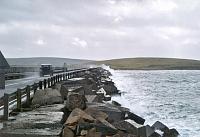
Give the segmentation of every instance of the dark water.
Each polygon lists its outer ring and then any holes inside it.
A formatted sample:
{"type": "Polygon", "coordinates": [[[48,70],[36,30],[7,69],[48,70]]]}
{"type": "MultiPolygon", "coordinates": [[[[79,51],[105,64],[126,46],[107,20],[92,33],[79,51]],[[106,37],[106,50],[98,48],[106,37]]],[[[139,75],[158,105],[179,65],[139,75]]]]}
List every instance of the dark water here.
{"type": "Polygon", "coordinates": [[[168,128],[175,128],[178,130],[182,137],[200,137],[200,71],[115,71],[111,70],[112,74],[113,74],[112,78],[118,88],[123,93],[121,97],[114,97],[113,100],[120,102],[124,106],[128,107],[135,113],[145,118],[146,119],[146,123],[151,125],[158,120],[164,123],[170,127],[168,128]]]}

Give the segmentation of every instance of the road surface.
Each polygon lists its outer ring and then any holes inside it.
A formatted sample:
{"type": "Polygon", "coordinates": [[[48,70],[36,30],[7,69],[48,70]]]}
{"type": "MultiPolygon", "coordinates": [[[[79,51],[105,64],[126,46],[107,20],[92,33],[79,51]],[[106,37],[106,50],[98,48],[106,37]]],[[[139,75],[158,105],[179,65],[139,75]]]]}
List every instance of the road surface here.
{"type": "Polygon", "coordinates": [[[19,88],[22,88],[28,85],[32,85],[35,82],[37,82],[44,79],[45,78],[49,78],[47,77],[40,77],[38,72],[32,72],[30,73],[26,73],[26,77],[21,79],[9,80],[6,81],[6,86],[4,87],[7,87],[3,90],[0,90],[0,99],[4,94],[5,93],[12,93],[16,91],[18,87],[19,88]]]}

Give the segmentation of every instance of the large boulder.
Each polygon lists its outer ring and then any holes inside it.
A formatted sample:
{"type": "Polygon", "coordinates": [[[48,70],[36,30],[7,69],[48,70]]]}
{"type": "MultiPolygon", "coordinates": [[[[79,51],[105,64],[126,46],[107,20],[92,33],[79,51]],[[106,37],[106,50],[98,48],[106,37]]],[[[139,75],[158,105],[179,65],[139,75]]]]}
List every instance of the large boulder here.
{"type": "Polygon", "coordinates": [[[34,95],[32,100],[32,104],[33,106],[37,105],[41,106],[45,105],[49,105],[59,103],[63,103],[63,100],[60,93],[57,89],[45,88],[47,89],[41,90],[37,90],[34,95]]]}
{"type": "Polygon", "coordinates": [[[95,128],[93,128],[89,130],[88,131],[85,137],[102,137],[102,135],[99,131],[98,133],[95,128]]]}
{"type": "Polygon", "coordinates": [[[122,131],[124,131],[130,134],[136,135],[142,137],[148,137],[154,133],[154,130],[148,125],[145,126],[143,125],[138,124],[132,120],[125,120],[121,121],[118,121],[112,124],[116,127],[116,128],[122,131]]]}
{"type": "Polygon", "coordinates": [[[141,117],[133,113],[128,111],[127,113],[126,111],[127,115],[126,119],[130,119],[135,121],[137,123],[143,125],[145,121],[146,120],[141,117]]]}
{"type": "Polygon", "coordinates": [[[174,129],[169,129],[168,131],[164,132],[163,137],[178,137],[179,135],[178,131],[177,130],[173,128],[174,129]]]}
{"type": "Polygon", "coordinates": [[[108,136],[113,135],[117,133],[117,129],[108,122],[106,120],[102,119],[103,120],[97,120],[97,122],[93,123],[89,123],[81,122],[78,124],[76,130],[77,128],[76,134],[79,135],[81,134],[81,131],[89,130],[93,128],[95,128],[97,132],[103,133],[102,134],[102,136],[108,136]]]}
{"type": "Polygon", "coordinates": [[[114,82],[110,81],[102,81],[103,85],[102,87],[103,87],[106,92],[107,95],[117,94],[118,92],[118,90],[114,84],[114,82]]]}
{"type": "Polygon", "coordinates": [[[108,136],[111,137],[138,137],[138,136],[131,134],[121,131],[118,131],[118,133],[112,136],[108,136]]]}
{"type": "Polygon", "coordinates": [[[90,108],[90,107],[86,109],[85,112],[90,115],[96,119],[100,119],[99,118],[103,119],[107,119],[108,117],[109,116],[105,113],[94,108],[90,108]]]}
{"type": "Polygon", "coordinates": [[[175,129],[169,129],[166,125],[159,121],[156,121],[152,126],[152,127],[154,130],[162,132],[163,136],[164,137],[175,137],[179,136],[179,134],[177,130],[175,129]]]}
{"type": "Polygon", "coordinates": [[[121,107],[121,104],[116,101],[112,100],[112,104],[116,106],[121,107]]]}
{"type": "Polygon", "coordinates": [[[96,93],[92,91],[95,90],[97,90],[97,85],[95,81],[93,79],[89,78],[74,78],[69,80],[68,80],[62,85],[65,85],[65,87],[71,87],[82,86],[84,89],[86,95],[93,95],[96,93]]]}
{"type": "Polygon", "coordinates": [[[67,127],[64,127],[63,131],[62,132],[62,137],[74,137],[74,134],[72,130],[67,127]]]}
{"type": "Polygon", "coordinates": [[[71,92],[78,93],[82,95],[85,95],[85,91],[83,87],[81,86],[73,86],[69,85],[71,86],[65,84],[64,83],[61,87],[60,91],[63,98],[66,99],[67,99],[68,93],[71,92]]]}
{"type": "Polygon", "coordinates": [[[111,96],[109,95],[104,95],[104,101],[111,101],[111,96]]]}
{"type": "Polygon", "coordinates": [[[86,107],[86,101],[87,101],[84,95],[83,95],[76,93],[69,92],[68,95],[66,103],[66,108],[70,111],[71,111],[76,108],[85,109],[86,107]]]}
{"type": "Polygon", "coordinates": [[[96,120],[91,116],[89,115],[85,112],[78,108],[77,108],[73,110],[69,116],[65,123],[65,125],[71,129],[75,130],[76,127],[79,122],[93,122],[96,120]]]}
{"type": "Polygon", "coordinates": [[[148,137],[162,137],[159,133],[155,132],[148,137]]]}
{"type": "Polygon", "coordinates": [[[153,129],[155,130],[159,130],[163,132],[165,132],[169,131],[169,129],[166,125],[159,121],[156,121],[152,126],[153,129]]]}
{"type": "Polygon", "coordinates": [[[87,103],[88,108],[92,108],[96,110],[101,111],[107,114],[108,116],[108,121],[111,123],[115,121],[123,120],[124,118],[125,117],[123,112],[113,105],[108,103],[87,103]]]}
{"type": "Polygon", "coordinates": [[[66,99],[67,99],[67,96],[69,92],[73,92],[81,94],[81,95],[85,95],[85,91],[83,87],[78,85],[70,85],[72,84],[69,85],[65,83],[61,85],[58,84],[57,87],[62,86],[60,88],[60,92],[63,98],[66,99]]]}

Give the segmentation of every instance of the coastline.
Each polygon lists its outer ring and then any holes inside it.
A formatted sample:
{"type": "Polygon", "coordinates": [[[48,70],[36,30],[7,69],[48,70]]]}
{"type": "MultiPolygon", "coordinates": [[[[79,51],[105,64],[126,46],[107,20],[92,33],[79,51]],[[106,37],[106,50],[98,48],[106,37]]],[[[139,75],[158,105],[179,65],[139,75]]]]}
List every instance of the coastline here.
{"type": "MultiPolygon", "coordinates": [[[[64,137],[84,136],[88,137],[92,137],[97,136],[97,137],[106,136],[114,137],[118,136],[121,137],[132,136],[153,137],[162,136],[157,132],[159,129],[163,137],[171,137],[178,136],[178,132],[174,129],[170,129],[165,125],[157,120],[152,126],[144,125],[145,119],[131,112],[128,108],[122,107],[119,103],[114,101],[111,103],[110,101],[113,95],[120,94],[114,83],[110,77],[111,73],[106,70],[101,68],[97,68],[86,72],[87,73],[76,74],[73,78],[66,81],[63,81],[55,85],[54,89],[43,90],[36,92],[35,97],[33,97],[32,103],[33,111],[26,112],[20,112],[15,118],[16,120],[6,122],[8,126],[1,129],[0,135],[8,135],[12,136],[9,132],[13,130],[17,134],[23,136],[18,132],[19,128],[14,126],[17,122],[17,119],[20,119],[20,115],[28,113],[31,114],[31,112],[37,113],[41,111],[45,114],[52,110],[51,113],[59,114],[63,113],[61,123],[59,124],[60,116],[53,124],[57,123],[58,127],[57,131],[61,130],[62,131],[58,134],[64,137]],[[51,92],[48,97],[54,97],[53,100],[42,100],[45,98],[40,98],[42,92],[49,93],[51,92]],[[60,111],[53,106],[55,103],[60,105],[62,109],[60,111]],[[41,109],[42,105],[46,110],[44,112],[41,109]]],[[[27,129],[30,127],[35,127],[37,130],[38,123],[28,123],[31,121],[22,121],[18,121],[18,122],[24,126],[26,122],[30,125],[27,127],[20,127],[26,131],[26,136],[31,136],[27,129]]],[[[46,125],[51,129],[52,123],[40,123],[40,125],[46,125]]],[[[43,137],[44,135],[35,132],[35,134],[39,135],[43,137]]],[[[53,133],[50,131],[49,135],[53,133]]]]}

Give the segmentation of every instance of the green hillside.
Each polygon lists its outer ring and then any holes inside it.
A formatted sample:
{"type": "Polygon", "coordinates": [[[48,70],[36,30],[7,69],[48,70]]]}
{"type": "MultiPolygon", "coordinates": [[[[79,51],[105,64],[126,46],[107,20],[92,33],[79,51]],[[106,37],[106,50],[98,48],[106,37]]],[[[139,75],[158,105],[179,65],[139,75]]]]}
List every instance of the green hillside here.
{"type": "Polygon", "coordinates": [[[101,61],[97,61],[96,63],[99,64],[103,64],[108,65],[112,68],[114,69],[131,70],[200,70],[200,61],[196,60],[183,59],[171,58],[125,58],[121,59],[117,59],[101,61]]]}
{"type": "Polygon", "coordinates": [[[82,64],[87,63],[92,61],[88,60],[76,59],[65,58],[49,57],[35,57],[31,58],[7,58],[8,63],[12,66],[40,66],[42,64],[53,64],[51,65],[56,66],[58,67],[63,66],[64,63],[67,63],[68,65],[75,64],[82,64]]]}

